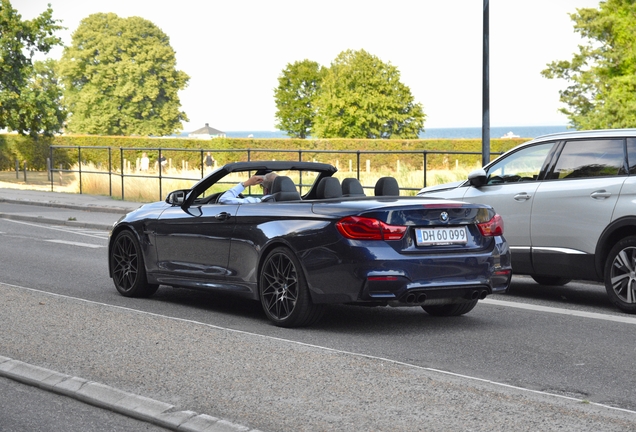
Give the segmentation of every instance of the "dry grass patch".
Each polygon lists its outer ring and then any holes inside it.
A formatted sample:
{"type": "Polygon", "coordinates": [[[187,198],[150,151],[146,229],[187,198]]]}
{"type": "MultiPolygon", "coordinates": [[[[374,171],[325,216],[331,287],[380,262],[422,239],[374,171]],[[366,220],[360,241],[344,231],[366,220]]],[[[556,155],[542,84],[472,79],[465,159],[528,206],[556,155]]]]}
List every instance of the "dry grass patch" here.
{"type": "MultiPolygon", "coordinates": [[[[190,189],[201,177],[201,171],[197,169],[166,168],[160,180],[156,169],[145,172],[132,170],[126,171],[123,177],[120,172],[110,172],[90,163],[81,165],[81,175],[77,164],[72,167],[70,173],[63,173],[63,178],[55,172],[54,190],[58,192],[80,193],[80,174],[81,176],[81,192],[85,194],[112,196],[117,199],[122,199],[122,181],[124,199],[129,201],[150,202],[161,200],[171,191],[179,189],[190,189]]],[[[372,195],[374,186],[378,179],[385,176],[395,177],[402,189],[402,195],[415,195],[424,183],[424,173],[422,169],[413,169],[407,166],[401,166],[398,170],[385,167],[360,172],[360,182],[365,188],[367,195],[372,195]]],[[[429,169],[426,173],[427,186],[447,183],[466,179],[468,174],[476,167],[457,166],[452,169],[429,169]]],[[[0,187],[51,191],[50,184],[46,179],[46,172],[33,174],[32,180],[36,181],[36,174],[43,178],[35,184],[25,183],[16,179],[15,172],[4,172],[6,176],[0,176],[0,187]]],[[[235,184],[248,178],[248,173],[235,173],[227,176],[224,183],[214,186],[208,193],[220,192],[228,189],[235,184]]],[[[341,181],[348,177],[356,177],[356,172],[343,168],[334,175],[341,181]]],[[[302,180],[303,186],[301,193],[306,193],[313,180],[304,176],[302,180]]],[[[293,181],[299,186],[300,177],[291,175],[293,181]]]]}

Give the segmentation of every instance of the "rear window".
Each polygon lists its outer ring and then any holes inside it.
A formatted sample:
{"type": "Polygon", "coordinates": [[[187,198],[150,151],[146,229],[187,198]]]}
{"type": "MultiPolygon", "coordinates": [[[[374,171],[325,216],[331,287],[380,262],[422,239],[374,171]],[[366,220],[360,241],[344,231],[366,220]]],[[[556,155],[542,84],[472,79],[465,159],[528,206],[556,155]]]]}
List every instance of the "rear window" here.
{"type": "Polygon", "coordinates": [[[607,140],[580,140],[567,142],[562,150],[554,169],[551,178],[556,179],[588,178],[597,177],[614,176],[622,174],[626,174],[625,165],[625,160],[624,139],[609,139],[607,140]]]}

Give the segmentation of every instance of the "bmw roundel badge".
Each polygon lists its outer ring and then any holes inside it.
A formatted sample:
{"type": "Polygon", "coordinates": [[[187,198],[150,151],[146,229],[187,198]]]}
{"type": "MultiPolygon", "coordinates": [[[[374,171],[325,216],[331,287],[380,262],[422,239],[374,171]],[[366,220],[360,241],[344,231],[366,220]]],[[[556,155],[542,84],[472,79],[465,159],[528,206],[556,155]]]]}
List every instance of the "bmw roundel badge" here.
{"type": "Polygon", "coordinates": [[[440,216],[440,220],[443,222],[448,222],[449,218],[449,214],[448,213],[444,211],[445,212],[441,212],[440,216]]]}

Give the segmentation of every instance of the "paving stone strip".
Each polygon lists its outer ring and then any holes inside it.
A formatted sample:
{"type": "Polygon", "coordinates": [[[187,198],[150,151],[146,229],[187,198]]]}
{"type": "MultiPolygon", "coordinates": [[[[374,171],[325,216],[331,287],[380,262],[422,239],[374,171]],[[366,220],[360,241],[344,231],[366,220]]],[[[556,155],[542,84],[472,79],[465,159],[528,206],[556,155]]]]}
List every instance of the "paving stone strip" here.
{"type": "Polygon", "coordinates": [[[204,414],[199,414],[193,411],[177,411],[174,405],[119,390],[103,384],[60,373],[44,368],[32,365],[6,357],[0,356],[0,376],[4,377],[79,400],[109,410],[172,430],[188,432],[257,432],[257,430],[204,414]]]}

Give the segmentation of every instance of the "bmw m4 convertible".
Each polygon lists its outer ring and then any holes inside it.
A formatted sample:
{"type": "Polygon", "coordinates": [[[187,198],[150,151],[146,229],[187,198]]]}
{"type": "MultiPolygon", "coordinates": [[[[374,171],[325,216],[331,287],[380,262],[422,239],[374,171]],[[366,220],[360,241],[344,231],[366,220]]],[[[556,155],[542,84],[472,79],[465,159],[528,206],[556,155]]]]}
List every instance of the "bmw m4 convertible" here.
{"type": "Polygon", "coordinates": [[[308,326],[320,320],[326,304],[361,304],[373,306],[417,306],[434,316],[457,316],[469,312],[489,294],[507,292],[512,273],[509,248],[503,235],[503,220],[490,206],[443,199],[401,196],[397,181],[391,177],[382,177],[373,188],[363,188],[356,178],[336,178],[337,169],[333,165],[311,162],[253,161],[231,163],[217,169],[189,189],[170,192],[165,201],[145,205],[125,216],[114,225],[109,240],[109,271],[118,292],[127,297],[147,297],[153,295],[160,285],[227,292],[260,302],[267,317],[276,325],[286,327],[308,326]],[[267,190],[248,181],[254,176],[274,177],[267,190]],[[230,189],[241,192],[226,200],[230,189]]]}

